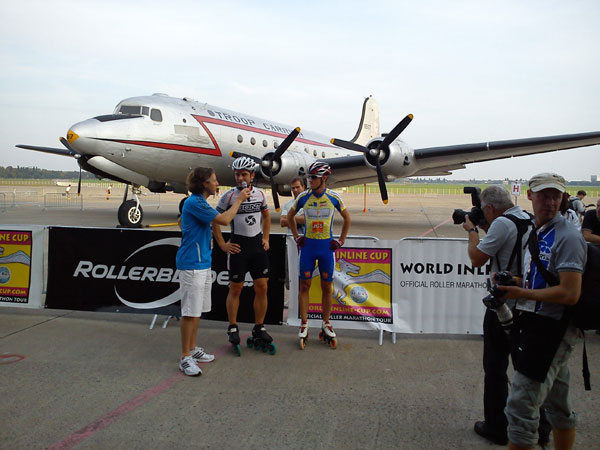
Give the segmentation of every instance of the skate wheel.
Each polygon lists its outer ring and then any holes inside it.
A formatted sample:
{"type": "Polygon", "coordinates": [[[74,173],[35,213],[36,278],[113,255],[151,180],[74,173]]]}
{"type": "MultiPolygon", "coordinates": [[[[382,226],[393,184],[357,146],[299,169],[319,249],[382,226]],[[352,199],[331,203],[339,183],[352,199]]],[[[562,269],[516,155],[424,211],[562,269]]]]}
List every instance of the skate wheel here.
{"type": "Polygon", "coordinates": [[[260,347],[264,353],[265,353],[270,349],[266,346],[261,346],[263,347],[260,347]]]}
{"type": "Polygon", "coordinates": [[[246,343],[246,344],[248,348],[252,348],[254,343],[252,338],[250,337],[248,337],[246,343]]]}
{"type": "Polygon", "coordinates": [[[241,346],[238,344],[236,344],[234,348],[234,351],[238,354],[236,355],[241,356],[241,346]]]}
{"type": "Polygon", "coordinates": [[[270,355],[275,355],[276,351],[276,345],[274,343],[270,343],[267,349],[270,355]]]}
{"type": "Polygon", "coordinates": [[[303,350],[305,349],[306,343],[305,338],[300,338],[300,349],[303,350]]]}
{"type": "Polygon", "coordinates": [[[323,341],[324,337],[324,335],[323,331],[320,331],[318,336],[319,338],[319,340],[323,341]]]}
{"type": "Polygon", "coordinates": [[[335,338],[334,337],[331,341],[330,345],[332,349],[336,349],[337,347],[337,339],[335,338]]]}

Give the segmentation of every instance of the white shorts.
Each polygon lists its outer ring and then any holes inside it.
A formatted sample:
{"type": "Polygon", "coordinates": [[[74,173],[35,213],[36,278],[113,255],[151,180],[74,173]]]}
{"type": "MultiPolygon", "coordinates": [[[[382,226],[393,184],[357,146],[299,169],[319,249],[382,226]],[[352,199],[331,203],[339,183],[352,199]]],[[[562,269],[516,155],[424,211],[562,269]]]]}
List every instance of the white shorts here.
{"type": "Polygon", "coordinates": [[[202,270],[181,270],[179,275],[181,296],[181,317],[200,317],[202,312],[209,312],[211,309],[211,298],[212,278],[211,269],[206,269],[202,270]]]}

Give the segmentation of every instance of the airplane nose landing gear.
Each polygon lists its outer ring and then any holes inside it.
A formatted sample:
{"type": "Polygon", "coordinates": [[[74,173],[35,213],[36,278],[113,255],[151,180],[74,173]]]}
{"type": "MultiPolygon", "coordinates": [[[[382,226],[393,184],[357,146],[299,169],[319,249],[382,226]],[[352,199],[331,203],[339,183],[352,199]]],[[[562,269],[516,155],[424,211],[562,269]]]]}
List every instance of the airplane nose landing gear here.
{"type": "Polygon", "coordinates": [[[138,228],[142,226],[143,212],[138,196],[141,192],[139,186],[133,185],[132,190],[135,199],[126,200],[128,192],[128,185],[126,188],[123,203],[119,206],[118,214],[119,226],[126,228],[138,228]]]}

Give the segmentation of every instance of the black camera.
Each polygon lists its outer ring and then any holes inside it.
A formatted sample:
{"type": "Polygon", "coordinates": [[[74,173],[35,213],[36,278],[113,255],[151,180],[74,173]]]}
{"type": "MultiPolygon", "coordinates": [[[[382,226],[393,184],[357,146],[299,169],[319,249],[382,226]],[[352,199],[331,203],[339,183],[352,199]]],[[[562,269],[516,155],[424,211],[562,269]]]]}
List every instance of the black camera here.
{"type": "Polygon", "coordinates": [[[455,209],[452,215],[452,217],[454,224],[461,224],[465,222],[465,218],[468,216],[471,222],[476,226],[481,226],[487,224],[481,208],[481,204],[480,195],[481,189],[477,187],[464,187],[464,194],[471,194],[473,208],[469,211],[459,209],[455,209]]]}
{"type": "Polygon", "coordinates": [[[517,285],[511,273],[507,271],[497,272],[495,284],[492,286],[488,278],[487,283],[487,289],[490,294],[483,298],[482,300],[485,306],[496,311],[500,324],[508,334],[513,323],[513,315],[511,310],[505,303],[506,299],[501,298],[505,295],[505,292],[498,288],[498,286],[513,286],[517,285]]]}

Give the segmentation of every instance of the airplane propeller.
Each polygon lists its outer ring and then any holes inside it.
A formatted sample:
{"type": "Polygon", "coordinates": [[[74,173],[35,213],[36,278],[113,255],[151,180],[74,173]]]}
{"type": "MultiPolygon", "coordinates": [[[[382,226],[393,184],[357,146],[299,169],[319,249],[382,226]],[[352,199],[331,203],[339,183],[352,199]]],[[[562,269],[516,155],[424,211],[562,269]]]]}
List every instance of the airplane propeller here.
{"type": "Polygon", "coordinates": [[[63,137],[60,137],[60,142],[68,149],[71,154],[71,155],[75,157],[78,163],[79,169],[79,175],[78,182],[77,195],[80,196],[81,192],[81,188],[82,170],[81,165],[79,161],[81,154],[77,153],[70,145],[68,141],[63,137]]]}
{"type": "Polygon", "coordinates": [[[296,127],[279,145],[274,153],[265,154],[262,159],[249,155],[237,152],[231,152],[230,156],[236,158],[241,156],[245,156],[249,157],[259,164],[260,164],[264,172],[269,178],[271,186],[274,204],[276,211],[280,212],[280,206],[277,192],[278,188],[275,182],[273,173],[274,169],[279,169],[281,162],[281,157],[283,154],[289,147],[301,131],[300,127],[296,127]]]}
{"type": "Polygon", "coordinates": [[[389,146],[404,130],[410,123],[413,118],[413,114],[409,114],[394,127],[390,133],[385,136],[383,140],[373,142],[372,146],[366,147],[356,143],[337,139],[331,139],[331,143],[336,146],[364,153],[370,160],[374,160],[376,169],[381,196],[384,204],[388,204],[388,196],[385,182],[385,178],[381,168],[381,161],[389,151],[389,146]]]}
{"type": "Polygon", "coordinates": [[[267,175],[269,176],[271,184],[273,198],[276,211],[279,212],[280,208],[277,191],[277,186],[274,180],[273,171],[275,164],[280,165],[281,163],[281,156],[289,147],[298,135],[300,132],[300,127],[296,127],[279,145],[274,153],[265,155],[262,160],[261,164],[267,175]]]}

